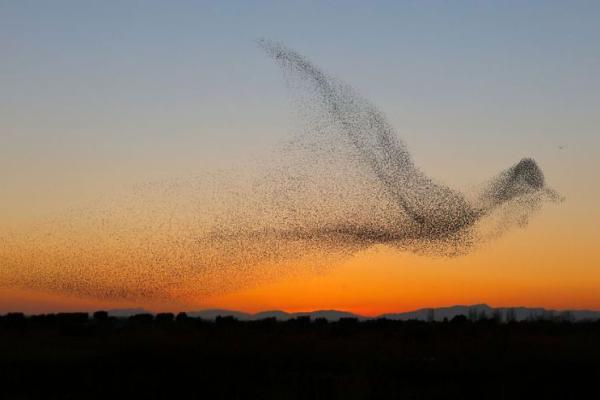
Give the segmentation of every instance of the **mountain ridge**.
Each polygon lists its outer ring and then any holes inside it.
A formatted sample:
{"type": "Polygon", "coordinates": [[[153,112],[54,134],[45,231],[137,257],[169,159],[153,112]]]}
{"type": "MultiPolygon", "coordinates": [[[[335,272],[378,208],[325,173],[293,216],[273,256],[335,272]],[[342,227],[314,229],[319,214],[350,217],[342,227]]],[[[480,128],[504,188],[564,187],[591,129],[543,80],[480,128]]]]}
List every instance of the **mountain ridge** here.
{"type": "Polygon", "coordinates": [[[463,315],[471,319],[490,318],[498,318],[502,320],[515,320],[520,321],[529,319],[550,318],[556,318],[575,321],[593,319],[600,319],[600,311],[585,309],[570,309],[564,310],[548,309],[541,307],[527,307],[523,306],[507,307],[492,307],[486,304],[475,304],[473,305],[455,305],[443,307],[423,308],[405,312],[391,313],[385,313],[374,316],[366,316],[346,311],[330,309],[296,312],[288,312],[281,310],[267,310],[253,313],[236,310],[220,309],[219,308],[187,311],[187,316],[212,320],[218,317],[226,317],[230,316],[242,321],[258,320],[268,318],[274,318],[280,320],[287,320],[300,317],[310,317],[311,319],[322,318],[333,321],[343,318],[356,318],[360,320],[378,319],[403,320],[429,320],[438,321],[449,320],[459,315],[463,315]]]}

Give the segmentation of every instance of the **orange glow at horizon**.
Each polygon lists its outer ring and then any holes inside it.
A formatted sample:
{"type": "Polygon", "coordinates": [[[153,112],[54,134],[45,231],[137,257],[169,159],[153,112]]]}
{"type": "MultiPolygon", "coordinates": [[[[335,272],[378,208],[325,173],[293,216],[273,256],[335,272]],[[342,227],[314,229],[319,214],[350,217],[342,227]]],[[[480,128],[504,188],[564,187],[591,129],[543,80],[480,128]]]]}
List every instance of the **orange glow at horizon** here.
{"type": "Polygon", "coordinates": [[[600,283],[600,271],[593,267],[600,264],[600,257],[591,251],[595,243],[582,240],[560,241],[569,230],[557,227],[549,216],[533,223],[525,230],[518,230],[497,241],[466,256],[449,259],[441,257],[433,258],[403,253],[380,246],[360,253],[338,266],[319,273],[300,272],[290,276],[223,294],[204,298],[193,298],[182,301],[101,301],[93,299],[82,299],[61,294],[50,294],[19,290],[0,290],[0,312],[14,311],[37,312],[142,307],[152,311],[188,311],[206,308],[222,308],[251,312],[277,309],[291,312],[324,309],[337,309],[369,316],[390,312],[403,312],[425,307],[439,307],[460,304],[486,303],[492,306],[525,306],[558,309],[600,309],[600,299],[596,293],[600,283]]]}

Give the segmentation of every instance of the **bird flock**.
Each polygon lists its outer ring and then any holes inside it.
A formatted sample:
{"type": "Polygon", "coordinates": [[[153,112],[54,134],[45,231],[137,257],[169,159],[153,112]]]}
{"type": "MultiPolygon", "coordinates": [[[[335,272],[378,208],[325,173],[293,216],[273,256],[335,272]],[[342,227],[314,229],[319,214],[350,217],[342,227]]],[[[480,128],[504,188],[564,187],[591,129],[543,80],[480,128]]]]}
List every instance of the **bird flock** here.
{"type": "Polygon", "coordinates": [[[291,93],[292,104],[300,122],[293,137],[275,150],[262,167],[207,173],[193,179],[184,179],[140,185],[129,192],[30,226],[0,233],[0,287],[15,287],[107,299],[130,299],[201,298],[257,284],[299,272],[322,271],[361,251],[380,245],[428,256],[457,257],[516,226],[525,226],[530,216],[546,201],[559,201],[558,193],[547,187],[542,171],[533,159],[525,158],[488,180],[475,196],[467,196],[425,175],[415,163],[407,147],[381,112],[349,85],[324,72],[303,56],[280,43],[260,39],[259,46],[282,70],[291,93]]]}

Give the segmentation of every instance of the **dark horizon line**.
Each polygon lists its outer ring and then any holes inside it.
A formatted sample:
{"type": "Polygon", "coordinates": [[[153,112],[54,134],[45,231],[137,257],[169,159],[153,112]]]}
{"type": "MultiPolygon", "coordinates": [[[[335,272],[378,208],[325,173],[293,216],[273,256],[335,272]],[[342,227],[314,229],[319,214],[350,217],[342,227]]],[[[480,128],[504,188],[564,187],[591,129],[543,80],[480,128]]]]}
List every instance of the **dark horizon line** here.
{"type": "Polygon", "coordinates": [[[197,310],[167,311],[156,311],[148,310],[142,307],[128,307],[108,309],[69,311],[52,311],[35,313],[16,311],[7,311],[0,314],[1,315],[16,314],[23,314],[27,316],[58,314],[85,313],[89,315],[102,310],[112,316],[125,317],[140,314],[175,314],[184,313],[191,317],[200,317],[206,319],[212,319],[231,316],[236,318],[249,320],[273,317],[293,318],[307,316],[318,318],[323,317],[327,318],[327,314],[333,314],[329,317],[345,318],[356,318],[366,320],[384,318],[401,319],[413,317],[417,319],[443,317],[444,312],[457,315],[461,311],[483,313],[490,317],[496,312],[506,313],[515,312],[527,313],[527,316],[544,316],[570,314],[574,317],[583,314],[596,314],[595,318],[600,318],[600,310],[588,309],[554,309],[542,307],[518,306],[510,306],[494,307],[485,303],[469,304],[457,304],[449,306],[433,307],[425,307],[407,311],[381,313],[373,316],[359,314],[350,311],[334,309],[319,309],[308,311],[298,311],[292,312],[279,309],[269,309],[255,312],[251,312],[221,308],[209,308],[197,310]],[[441,312],[442,315],[434,315],[441,312]]]}

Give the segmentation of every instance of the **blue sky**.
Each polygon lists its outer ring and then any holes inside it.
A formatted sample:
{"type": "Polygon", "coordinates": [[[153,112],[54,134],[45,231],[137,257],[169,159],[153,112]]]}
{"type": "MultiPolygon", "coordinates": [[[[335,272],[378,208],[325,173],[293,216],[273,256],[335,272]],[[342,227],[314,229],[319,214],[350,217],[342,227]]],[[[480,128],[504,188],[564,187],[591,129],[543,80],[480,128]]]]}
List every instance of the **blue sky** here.
{"type": "Polygon", "coordinates": [[[474,184],[525,156],[534,156],[553,180],[570,192],[571,174],[600,167],[594,157],[598,146],[600,91],[600,3],[591,1],[413,2],[280,2],[36,1],[6,1],[0,2],[0,164],[0,176],[8,194],[4,212],[16,207],[40,207],[53,201],[34,200],[48,196],[58,204],[74,194],[105,190],[116,181],[128,183],[190,173],[214,165],[226,165],[249,154],[267,152],[290,133],[290,112],[282,76],[253,42],[261,37],[282,41],[352,85],[381,108],[411,148],[418,163],[432,175],[454,185],[474,184]],[[556,151],[565,144],[570,152],[556,151]]]}

